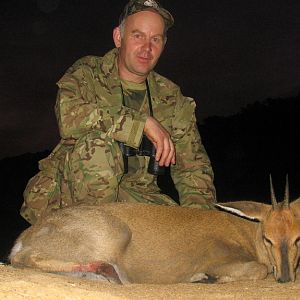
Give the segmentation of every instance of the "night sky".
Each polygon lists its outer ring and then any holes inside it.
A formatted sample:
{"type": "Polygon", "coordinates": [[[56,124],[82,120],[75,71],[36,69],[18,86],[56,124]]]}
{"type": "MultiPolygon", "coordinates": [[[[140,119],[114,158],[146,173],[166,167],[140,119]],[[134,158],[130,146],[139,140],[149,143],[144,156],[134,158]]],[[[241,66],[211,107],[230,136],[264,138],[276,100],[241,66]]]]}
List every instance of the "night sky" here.
{"type": "MultiPolygon", "coordinates": [[[[300,93],[300,1],[278,0],[235,0],[201,0],[195,1],[165,0],[160,2],[174,15],[176,25],[169,31],[167,46],[156,69],[160,73],[181,86],[183,93],[196,99],[198,120],[202,121],[209,116],[218,115],[228,116],[237,112],[247,104],[271,98],[294,96],[300,93]]],[[[70,65],[79,58],[86,55],[102,55],[113,47],[112,30],[117,24],[120,13],[127,1],[105,0],[44,0],[36,1],[2,0],[0,6],[0,121],[0,136],[1,140],[0,159],[7,156],[13,156],[28,152],[35,152],[53,148],[59,139],[54,112],[54,107],[57,88],[56,83],[70,65]]]]}

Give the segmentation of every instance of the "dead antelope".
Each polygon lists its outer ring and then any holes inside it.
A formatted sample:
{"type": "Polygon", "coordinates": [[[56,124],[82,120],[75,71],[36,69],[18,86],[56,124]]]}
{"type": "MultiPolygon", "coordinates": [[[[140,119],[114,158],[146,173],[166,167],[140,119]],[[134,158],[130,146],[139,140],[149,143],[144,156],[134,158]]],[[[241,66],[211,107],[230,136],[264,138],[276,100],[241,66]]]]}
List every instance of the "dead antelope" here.
{"type": "Polygon", "coordinates": [[[246,201],[217,204],[221,209],[231,212],[217,211],[206,211],[194,208],[170,207],[139,204],[107,204],[100,206],[77,206],[62,209],[43,218],[22,233],[16,242],[10,254],[11,264],[18,267],[30,267],[44,271],[96,278],[121,283],[168,283],[191,282],[225,282],[237,280],[262,279],[274,270],[274,277],[279,282],[294,281],[299,256],[300,224],[300,198],[290,204],[287,185],[283,203],[277,203],[271,183],[272,205],[246,201]]]}

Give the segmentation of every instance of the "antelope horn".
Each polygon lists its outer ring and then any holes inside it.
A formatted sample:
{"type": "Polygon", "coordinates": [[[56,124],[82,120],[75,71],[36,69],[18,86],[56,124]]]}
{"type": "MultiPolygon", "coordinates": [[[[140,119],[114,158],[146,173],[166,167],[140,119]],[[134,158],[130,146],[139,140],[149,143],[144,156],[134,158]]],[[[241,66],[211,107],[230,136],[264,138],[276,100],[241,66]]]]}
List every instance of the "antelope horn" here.
{"type": "Polygon", "coordinates": [[[285,193],[284,197],[283,206],[288,208],[289,206],[289,188],[288,177],[288,173],[286,176],[286,180],[285,193]]]}
{"type": "Polygon", "coordinates": [[[277,206],[277,201],[276,199],[274,190],[272,180],[271,173],[270,175],[270,186],[271,196],[271,200],[273,208],[274,210],[277,206]]]}

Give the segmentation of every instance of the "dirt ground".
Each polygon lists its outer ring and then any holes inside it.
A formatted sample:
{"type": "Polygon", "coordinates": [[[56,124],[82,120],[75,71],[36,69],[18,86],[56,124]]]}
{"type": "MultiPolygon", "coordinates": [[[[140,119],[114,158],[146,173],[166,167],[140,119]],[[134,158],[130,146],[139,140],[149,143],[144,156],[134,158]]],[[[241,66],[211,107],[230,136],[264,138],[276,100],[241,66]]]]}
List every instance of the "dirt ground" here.
{"type": "Polygon", "coordinates": [[[10,266],[1,265],[0,268],[0,299],[9,299],[18,300],[31,299],[29,300],[40,299],[46,300],[51,299],[69,300],[114,299],[143,300],[168,299],[172,300],[181,299],[187,300],[192,299],[244,299],[300,299],[300,279],[294,283],[278,284],[271,276],[265,280],[229,283],[223,284],[191,284],[151,285],[138,284],[126,285],[120,285],[100,282],[46,273],[40,273],[33,270],[25,269],[16,269],[10,266]]]}

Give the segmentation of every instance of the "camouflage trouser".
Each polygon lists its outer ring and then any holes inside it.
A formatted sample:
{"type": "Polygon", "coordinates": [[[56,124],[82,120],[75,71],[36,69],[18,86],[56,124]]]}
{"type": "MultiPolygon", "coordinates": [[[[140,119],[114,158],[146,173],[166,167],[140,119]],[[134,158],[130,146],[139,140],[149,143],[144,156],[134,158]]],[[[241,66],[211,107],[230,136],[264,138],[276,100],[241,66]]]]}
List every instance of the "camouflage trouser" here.
{"type": "MultiPolygon", "coordinates": [[[[118,143],[113,141],[100,133],[94,132],[88,134],[76,141],[75,145],[64,145],[56,148],[49,157],[40,162],[40,172],[29,181],[24,193],[24,201],[21,211],[21,215],[32,224],[47,211],[81,203],[96,205],[101,203],[121,201],[132,202],[140,202],[167,205],[176,205],[176,202],[166,195],[160,193],[153,176],[147,173],[147,169],[143,166],[134,174],[123,175],[123,158],[118,143]]],[[[146,164],[148,158],[143,158],[146,164]]]]}

